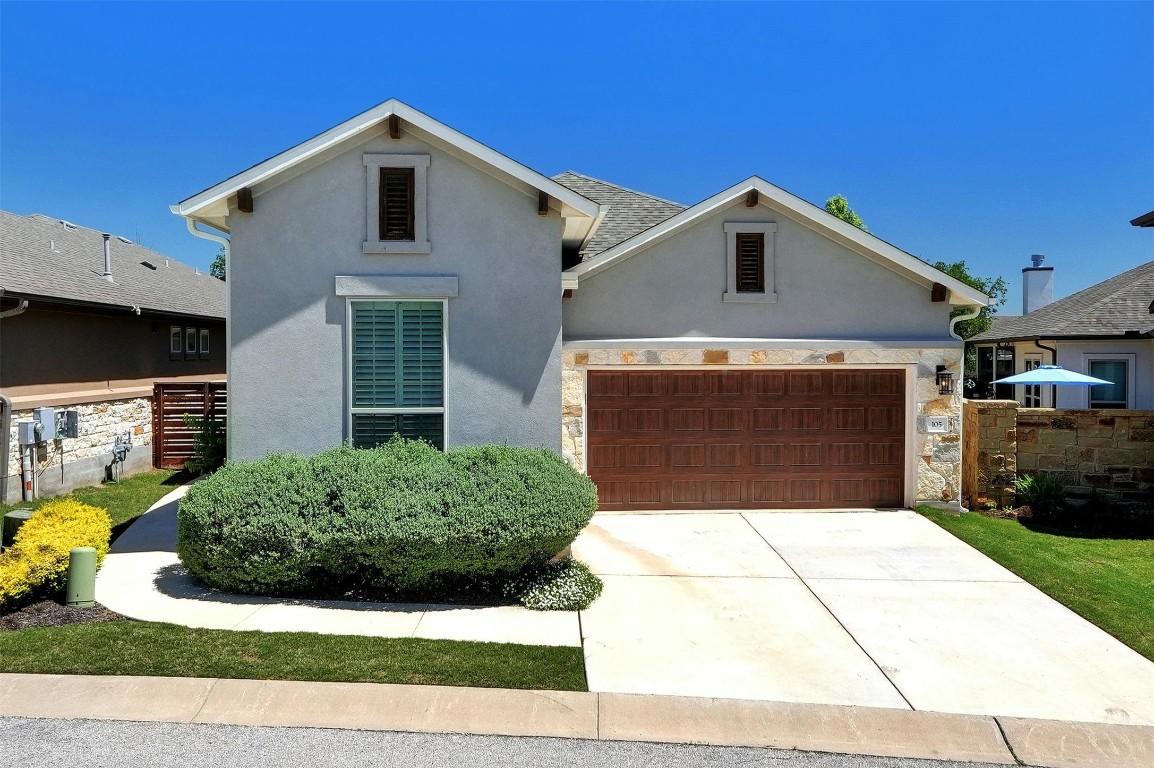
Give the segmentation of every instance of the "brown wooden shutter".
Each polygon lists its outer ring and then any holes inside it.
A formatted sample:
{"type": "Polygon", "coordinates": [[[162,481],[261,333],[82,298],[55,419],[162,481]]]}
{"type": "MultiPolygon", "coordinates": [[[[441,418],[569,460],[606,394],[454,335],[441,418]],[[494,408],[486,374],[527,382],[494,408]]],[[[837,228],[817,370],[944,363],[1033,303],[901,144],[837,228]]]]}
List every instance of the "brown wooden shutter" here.
{"type": "Polygon", "coordinates": [[[414,190],[415,172],[413,168],[380,168],[380,179],[379,234],[381,240],[397,240],[410,241],[415,240],[414,227],[414,190]]]}
{"type": "Polygon", "coordinates": [[[764,270],[764,235],[760,233],[736,233],[737,274],[736,279],[736,288],[737,292],[763,293],[765,289],[764,270]]]}

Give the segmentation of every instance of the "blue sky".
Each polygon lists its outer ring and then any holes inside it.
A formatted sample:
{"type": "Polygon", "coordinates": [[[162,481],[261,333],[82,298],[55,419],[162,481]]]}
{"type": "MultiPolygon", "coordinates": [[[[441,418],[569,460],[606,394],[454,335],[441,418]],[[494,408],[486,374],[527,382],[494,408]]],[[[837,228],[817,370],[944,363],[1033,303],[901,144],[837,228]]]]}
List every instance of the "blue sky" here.
{"type": "Polygon", "coordinates": [[[216,249],[191,237],[167,206],[394,96],[547,175],[571,169],[689,205],[755,173],[814,203],[843,193],[874,233],[929,261],[963,259],[978,275],[1005,275],[1012,289],[1006,312],[1020,312],[1020,271],[1031,253],[1044,253],[1056,272],[1057,295],[1070,293],[1154,258],[1154,231],[1130,227],[1128,220],[1154,208],[1154,3],[552,4],[188,3],[0,3],[0,208],[22,214],[41,212],[133,238],[168,255],[205,267],[216,249]]]}

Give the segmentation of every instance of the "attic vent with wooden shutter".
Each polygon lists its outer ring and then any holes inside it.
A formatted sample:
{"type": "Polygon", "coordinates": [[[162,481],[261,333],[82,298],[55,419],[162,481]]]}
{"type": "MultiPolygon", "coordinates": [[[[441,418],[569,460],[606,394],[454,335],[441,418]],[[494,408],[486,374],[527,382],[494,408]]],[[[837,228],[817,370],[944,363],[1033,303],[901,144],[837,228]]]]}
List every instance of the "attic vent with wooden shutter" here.
{"type": "Polygon", "coordinates": [[[410,241],[415,240],[415,209],[414,200],[415,174],[413,168],[380,167],[379,204],[379,236],[381,241],[390,240],[410,241]]]}
{"type": "Polygon", "coordinates": [[[738,232],[736,236],[736,290],[741,293],[763,293],[765,289],[764,248],[764,233],[742,233],[738,232]]]}

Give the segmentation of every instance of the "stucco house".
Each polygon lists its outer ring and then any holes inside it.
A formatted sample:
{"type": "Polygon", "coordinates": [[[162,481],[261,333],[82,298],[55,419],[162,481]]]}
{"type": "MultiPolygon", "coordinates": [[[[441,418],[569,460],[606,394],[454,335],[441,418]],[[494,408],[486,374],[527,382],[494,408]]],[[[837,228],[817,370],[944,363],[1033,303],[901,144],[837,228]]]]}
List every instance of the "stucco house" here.
{"type": "Polygon", "coordinates": [[[154,381],[198,382],[225,378],[225,285],[219,280],[126,238],[40,214],[21,215],[0,210],[0,439],[0,501],[19,501],[27,478],[23,472],[17,422],[34,417],[34,408],[47,407],[77,411],[79,437],[48,441],[42,445],[35,468],[42,494],[58,493],[103,480],[118,437],[134,445],[121,468],[127,474],[152,467],[151,453],[143,448],[152,441],[152,398],[154,381]]]}
{"type": "Polygon", "coordinates": [[[861,507],[956,499],[960,482],[960,368],[964,342],[952,333],[951,310],[986,305],[987,297],[919,259],[754,176],[689,208],[570,172],[549,179],[394,99],[172,206],[197,235],[229,234],[229,452],[233,458],[259,457],[271,451],[313,452],[345,441],[371,446],[398,432],[446,446],[492,441],[549,447],[595,479],[603,508],[861,507]]]}
{"type": "Polygon", "coordinates": [[[995,385],[995,397],[1015,400],[1027,407],[1054,407],[1064,409],[1125,409],[1154,410],[1154,260],[1059,300],[1053,301],[1054,268],[1045,266],[1041,256],[1035,256],[1033,265],[1023,269],[1023,315],[996,317],[988,330],[970,339],[977,353],[978,394],[988,394],[988,382],[1051,363],[1113,383],[1091,387],[1064,387],[995,385]]]}

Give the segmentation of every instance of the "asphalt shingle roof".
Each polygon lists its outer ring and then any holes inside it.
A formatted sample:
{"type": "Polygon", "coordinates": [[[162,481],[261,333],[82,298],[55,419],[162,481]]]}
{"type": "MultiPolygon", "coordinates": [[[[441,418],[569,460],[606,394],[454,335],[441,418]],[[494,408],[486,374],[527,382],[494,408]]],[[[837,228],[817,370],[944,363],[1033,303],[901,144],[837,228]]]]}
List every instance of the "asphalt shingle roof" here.
{"type": "Polygon", "coordinates": [[[569,171],[554,176],[553,180],[589,199],[602,205],[608,206],[608,210],[599,226],[580,253],[582,261],[594,256],[643,231],[648,229],[685,210],[685,206],[638,192],[573,172],[569,171]]]}
{"type": "Polygon", "coordinates": [[[1154,300],[1154,260],[1022,316],[1005,316],[996,318],[990,329],[974,337],[969,341],[987,341],[1036,337],[1051,338],[1077,336],[1122,336],[1128,332],[1147,335],[1154,334],[1154,315],[1151,311],[1154,300]]]}
{"type": "Polygon", "coordinates": [[[109,283],[101,277],[104,265],[102,233],[38,214],[26,216],[0,211],[0,289],[6,294],[47,297],[64,300],[129,308],[137,306],[146,311],[224,318],[226,288],[223,282],[180,262],[117,236],[111,238],[111,271],[115,282],[109,283]],[[155,269],[142,264],[148,261],[155,269]]]}

